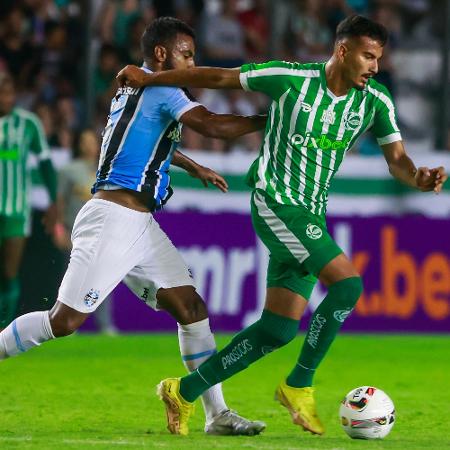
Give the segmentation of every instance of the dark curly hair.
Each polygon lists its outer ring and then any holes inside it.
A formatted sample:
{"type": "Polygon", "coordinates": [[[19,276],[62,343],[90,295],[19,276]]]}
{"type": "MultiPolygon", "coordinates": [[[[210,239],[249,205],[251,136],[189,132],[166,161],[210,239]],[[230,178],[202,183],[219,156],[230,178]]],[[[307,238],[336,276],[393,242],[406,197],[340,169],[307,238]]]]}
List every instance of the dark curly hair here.
{"type": "Polygon", "coordinates": [[[185,34],[195,39],[195,34],[192,28],[182,21],[172,17],[160,17],[152,22],[145,30],[141,39],[141,48],[145,58],[150,58],[153,56],[155,47],[159,45],[166,46],[170,45],[177,35],[178,34],[185,34]]]}

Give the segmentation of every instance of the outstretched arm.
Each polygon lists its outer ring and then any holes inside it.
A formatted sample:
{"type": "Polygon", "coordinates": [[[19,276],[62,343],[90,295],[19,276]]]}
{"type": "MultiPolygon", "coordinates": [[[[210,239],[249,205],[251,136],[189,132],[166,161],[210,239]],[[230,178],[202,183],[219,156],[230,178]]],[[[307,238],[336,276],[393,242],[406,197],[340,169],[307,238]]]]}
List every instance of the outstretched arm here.
{"type": "Polygon", "coordinates": [[[404,146],[402,141],[397,141],[392,143],[381,146],[391,174],[400,181],[412,187],[424,192],[433,191],[437,193],[441,192],[443,186],[448,177],[443,166],[435,168],[422,167],[416,168],[413,162],[406,153],[404,146]]]}
{"type": "Polygon", "coordinates": [[[211,183],[223,192],[227,192],[228,188],[228,185],[224,178],[211,169],[200,165],[179,151],[177,150],[174,154],[172,160],[172,164],[185,170],[188,174],[194,178],[200,179],[204,186],[208,188],[208,183],[211,183]]]}
{"type": "Polygon", "coordinates": [[[181,116],[180,121],[190,128],[207,137],[222,139],[233,139],[248,133],[254,132],[264,128],[266,123],[267,115],[242,116],[230,114],[216,114],[211,112],[201,105],[188,111],[181,116]]]}
{"type": "Polygon", "coordinates": [[[116,79],[120,86],[129,86],[134,88],[138,88],[146,86],[172,86],[193,88],[226,89],[242,89],[239,77],[240,73],[240,68],[230,69],[206,67],[199,67],[186,69],[172,70],[148,73],[136,66],[128,65],[118,73],[116,79]]]}

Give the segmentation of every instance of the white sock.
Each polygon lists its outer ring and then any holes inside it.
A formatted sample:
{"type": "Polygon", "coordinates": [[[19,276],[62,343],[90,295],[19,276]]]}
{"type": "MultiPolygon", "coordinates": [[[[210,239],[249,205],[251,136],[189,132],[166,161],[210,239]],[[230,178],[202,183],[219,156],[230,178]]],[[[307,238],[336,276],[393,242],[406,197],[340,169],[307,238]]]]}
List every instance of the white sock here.
{"type": "MultiPolygon", "coordinates": [[[[216,346],[214,336],[211,331],[209,324],[209,318],[187,325],[178,324],[178,333],[180,350],[184,365],[190,372],[194,370],[216,352],[216,346]]],[[[210,421],[215,416],[228,408],[223,397],[222,386],[220,383],[215,385],[203,393],[202,398],[202,402],[206,417],[206,421],[210,421]]]]}
{"type": "Polygon", "coordinates": [[[26,351],[47,341],[54,338],[50,324],[49,311],[38,311],[23,315],[14,320],[9,326],[0,333],[0,360],[13,356],[26,351]]]}

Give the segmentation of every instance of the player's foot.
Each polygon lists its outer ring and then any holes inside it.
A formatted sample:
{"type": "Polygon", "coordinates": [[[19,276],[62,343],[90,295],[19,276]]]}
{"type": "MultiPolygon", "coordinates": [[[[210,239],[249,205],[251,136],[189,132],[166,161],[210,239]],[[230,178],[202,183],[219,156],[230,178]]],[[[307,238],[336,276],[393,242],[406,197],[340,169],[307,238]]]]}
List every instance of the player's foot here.
{"type": "Polygon", "coordinates": [[[251,421],[239,415],[234,411],[230,410],[225,410],[217,415],[205,424],[205,432],[209,434],[218,435],[242,435],[251,436],[260,434],[266,427],[265,423],[261,421],[251,421]]]}
{"type": "Polygon", "coordinates": [[[166,410],[168,426],[168,430],[173,434],[187,435],[189,433],[188,424],[189,418],[194,412],[194,403],[189,402],[182,397],[179,391],[180,385],[180,378],[168,378],[160,382],[157,387],[157,394],[162,401],[164,401],[166,410]]]}
{"type": "Polygon", "coordinates": [[[297,388],[288,386],[284,380],[278,387],[275,394],[275,399],[288,409],[292,417],[293,423],[301,426],[306,431],[319,435],[323,434],[325,430],[316,412],[315,401],[313,395],[315,390],[311,387],[297,388]]]}

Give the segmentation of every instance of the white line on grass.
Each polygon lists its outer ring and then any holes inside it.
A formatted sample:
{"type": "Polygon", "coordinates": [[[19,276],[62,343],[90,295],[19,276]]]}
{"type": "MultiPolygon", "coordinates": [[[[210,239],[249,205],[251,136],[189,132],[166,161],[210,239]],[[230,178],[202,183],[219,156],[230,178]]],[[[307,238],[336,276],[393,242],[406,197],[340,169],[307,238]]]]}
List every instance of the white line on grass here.
{"type": "MultiPolygon", "coordinates": [[[[93,445],[91,446],[100,445],[108,445],[112,446],[115,445],[119,446],[124,445],[140,447],[144,447],[149,445],[149,442],[145,441],[116,440],[105,440],[83,439],[64,439],[61,441],[65,444],[74,444],[93,445]]],[[[29,436],[15,436],[17,437],[0,436],[0,442],[20,442],[33,441],[33,437],[29,436]]],[[[169,446],[165,443],[157,442],[151,442],[152,446],[157,447],[165,447],[169,446]]],[[[61,442],[59,440],[51,439],[50,438],[49,443],[61,442]]]]}
{"type": "Polygon", "coordinates": [[[24,436],[16,437],[10,436],[12,437],[4,436],[0,436],[0,441],[18,441],[16,442],[31,441],[33,437],[29,436],[24,436]]]}

